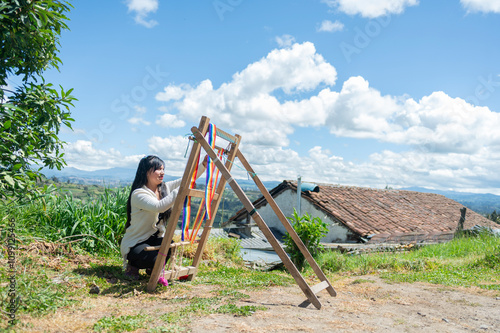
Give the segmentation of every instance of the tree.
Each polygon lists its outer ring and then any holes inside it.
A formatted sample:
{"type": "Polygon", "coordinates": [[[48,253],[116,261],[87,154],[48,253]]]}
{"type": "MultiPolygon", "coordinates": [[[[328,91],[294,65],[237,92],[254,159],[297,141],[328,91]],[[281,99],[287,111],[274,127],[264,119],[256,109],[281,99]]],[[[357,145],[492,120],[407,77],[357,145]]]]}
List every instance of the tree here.
{"type": "Polygon", "coordinates": [[[500,224],[500,214],[497,213],[495,209],[492,214],[487,214],[487,218],[495,222],[500,224]]]}
{"type": "Polygon", "coordinates": [[[65,12],[69,12],[71,6],[67,1],[47,0],[0,0],[0,161],[0,198],[28,198],[38,192],[34,182],[40,175],[41,167],[60,168],[65,164],[62,150],[64,142],[59,139],[58,135],[62,125],[71,128],[70,108],[75,98],[71,95],[72,89],[65,91],[61,86],[58,92],[51,83],[46,83],[42,75],[47,68],[59,69],[61,61],[57,56],[61,32],[67,29],[65,12]],[[12,88],[12,77],[19,79],[23,82],[12,88]]]}

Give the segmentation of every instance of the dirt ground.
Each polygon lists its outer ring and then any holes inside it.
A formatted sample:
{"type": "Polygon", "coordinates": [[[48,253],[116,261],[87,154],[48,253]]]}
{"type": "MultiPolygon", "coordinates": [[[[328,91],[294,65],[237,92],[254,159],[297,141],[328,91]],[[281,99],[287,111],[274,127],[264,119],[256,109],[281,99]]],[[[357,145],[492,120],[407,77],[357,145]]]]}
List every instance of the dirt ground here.
{"type": "MultiPolygon", "coordinates": [[[[251,316],[245,317],[217,314],[192,319],[185,329],[192,332],[390,332],[500,332],[500,293],[475,289],[459,289],[420,283],[406,284],[407,283],[389,284],[376,276],[364,276],[342,280],[332,284],[338,293],[337,297],[332,297],[325,291],[320,292],[318,296],[323,306],[319,311],[312,305],[305,307],[298,307],[306,298],[298,286],[274,287],[265,290],[244,292],[250,296],[236,304],[263,306],[268,310],[258,311],[251,316]]],[[[85,298],[81,303],[72,307],[59,310],[54,314],[38,318],[20,316],[22,332],[85,332],[92,331],[92,326],[100,317],[112,315],[135,315],[139,313],[151,315],[165,313],[172,310],[176,302],[165,302],[174,298],[191,297],[211,297],[216,287],[204,285],[202,286],[189,286],[188,296],[173,292],[166,289],[160,294],[153,295],[141,293],[125,299],[103,294],[85,298]]],[[[147,332],[146,328],[135,332],[147,332]]]]}
{"type": "Polygon", "coordinates": [[[375,276],[361,278],[369,282],[342,285],[337,288],[338,297],[331,297],[325,290],[319,294],[323,307],[319,310],[310,305],[306,308],[297,307],[305,298],[298,287],[276,288],[253,294],[248,303],[267,306],[268,311],[258,312],[250,317],[211,316],[199,320],[193,328],[193,332],[360,332],[500,332],[500,297],[475,293],[470,290],[455,290],[427,284],[387,284],[375,276]]]}

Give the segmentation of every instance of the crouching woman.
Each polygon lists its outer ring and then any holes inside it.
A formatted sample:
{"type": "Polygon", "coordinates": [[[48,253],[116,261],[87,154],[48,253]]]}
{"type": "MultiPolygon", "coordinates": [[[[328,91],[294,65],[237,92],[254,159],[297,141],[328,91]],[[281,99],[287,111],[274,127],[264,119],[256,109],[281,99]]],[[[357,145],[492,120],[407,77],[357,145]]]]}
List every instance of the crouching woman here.
{"type": "MultiPolygon", "coordinates": [[[[159,157],[150,155],[141,159],[131,189],[127,203],[127,218],[125,234],[121,242],[121,254],[124,261],[125,275],[135,279],[139,278],[139,270],[144,269],[150,274],[154,266],[159,250],[145,251],[145,247],[161,245],[165,231],[166,224],[161,223],[167,219],[159,219],[159,214],[168,211],[173,205],[177,196],[181,179],[167,182],[163,182],[165,171],[165,164],[159,157]]],[[[205,159],[199,167],[198,175],[203,174],[206,164],[205,159]]]]}

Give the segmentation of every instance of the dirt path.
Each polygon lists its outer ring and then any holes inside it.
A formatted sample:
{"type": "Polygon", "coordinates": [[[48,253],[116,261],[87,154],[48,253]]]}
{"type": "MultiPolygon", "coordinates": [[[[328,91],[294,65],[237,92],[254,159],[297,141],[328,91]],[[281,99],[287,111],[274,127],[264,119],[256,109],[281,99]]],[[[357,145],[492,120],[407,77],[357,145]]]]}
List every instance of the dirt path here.
{"type": "MultiPolygon", "coordinates": [[[[248,317],[239,317],[215,314],[200,318],[193,318],[188,328],[193,332],[389,332],[500,332],[500,299],[498,292],[489,292],[476,289],[455,289],[422,283],[406,284],[389,284],[374,275],[337,281],[334,286],[338,293],[338,297],[332,297],[324,290],[318,295],[323,306],[320,311],[309,305],[306,309],[298,306],[305,298],[298,286],[275,287],[260,291],[244,292],[251,296],[236,305],[253,305],[266,307],[267,311],[259,311],[248,317]]],[[[88,332],[98,319],[106,315],[136,315],[139,311],[144,314],[155,315],[170,312],[176,303],[165,300],[183,296],[167,290],[156,297],[141,293],[134,297],[118,299],[110,295],[96,295],[73,307],[59,310],[54,314],[38,318],[24,316],[20,319],[24,323],[22,332],[88,332]]],[[[193,286],[189,288],[189,297],[206,297],[213,296],[214,286],[193,286]]],[[[136,332],[147,332],[146,328],[136,332]]]]}
{"type": "Polygon", "coordinates": [[[348,282],[344,285],[336,288],[339,296],[332,298],[325,292],[320,293],[323,307],[319,312],[311,305],[306,308],[297,307],[305,299],[298,287],[277,288],[253,294],[248,303],[269,307],[267,311],[260,312],[246,318],[215,315],[199,320],[193,328],[193,332],[346,332],[500,332],[500,297],[478,294],[471,290],[454,290],[433,285],[417,283],[411,284],[388,284],[375,277],[362,277],[365,282],[352,284],[348,282]]]}

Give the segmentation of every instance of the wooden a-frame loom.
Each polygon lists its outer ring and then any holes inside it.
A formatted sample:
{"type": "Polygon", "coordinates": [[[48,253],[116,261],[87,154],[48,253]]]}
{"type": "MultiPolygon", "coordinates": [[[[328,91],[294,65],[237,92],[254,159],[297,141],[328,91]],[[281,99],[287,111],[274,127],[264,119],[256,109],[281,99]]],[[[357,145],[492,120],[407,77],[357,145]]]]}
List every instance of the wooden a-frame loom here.
{"type": "Polygon", "coordinates": [[[178,246],[182,246],[186,243],[171,243],[183,206],[184,201],[187,196],[202,198],[206,195],[204,191],[188,188],[202,147],[222,174],[211,204],[212,216],[205,223],[191,266],[185,267],[178,267],[167,271],[165,265],[165,255],[158,255],[147,288],[151,292],[156,288],[160,274],[167,280],[180,276],[187,276],[190,281],[196,276],[205,246],[225,187],[228,183],[265,236],[307,298],[300,306],[306,306],[311,303],[319,310],[322,306],[316,295],[325,288],[331,296],[336,296],[336,292],[322,271],[268,191],[253,170],[239,149],[241,137],[237,134],[233,136],[218,128],[216,129],[217,136],[230,142],[230,147],[227,151],[227,160],[225,164],[220,160],[205,138],[209,125],[209,118],[202,116],[199,126],[191,128],[194,138],[194,142],[172,211],[162,243],[159,249],[160,254],[166,254],[169,248],[174,251],[178,246]],[[269,228],[239,185],[232,177],[230,172],[235,157],[239,159],[271,207],[306,259],[320,281],[318,284],[310,287],[274,236],[269,228]],[[166,271],[162,272],[165,266],[166,271]]]}

